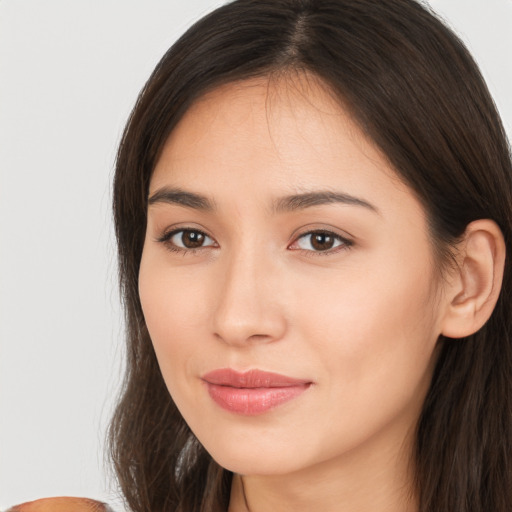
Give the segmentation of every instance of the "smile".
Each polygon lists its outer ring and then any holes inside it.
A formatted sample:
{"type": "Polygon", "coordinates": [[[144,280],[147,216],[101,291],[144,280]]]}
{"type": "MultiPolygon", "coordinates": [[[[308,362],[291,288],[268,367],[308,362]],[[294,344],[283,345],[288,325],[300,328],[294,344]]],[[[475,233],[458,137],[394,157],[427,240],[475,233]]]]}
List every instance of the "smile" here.
{"type": "Polygon", "coordinates": [[[299,396],[311,386],[312,382],[300,379],[296,379],[282,375],[258,370],[251,370],[242,374],[231,369],[219,369],[205,374],[202,378],[206,385],[210,396],[220,407],[231,412],[244,415],[256,415],[264,413],[299,396]]]}

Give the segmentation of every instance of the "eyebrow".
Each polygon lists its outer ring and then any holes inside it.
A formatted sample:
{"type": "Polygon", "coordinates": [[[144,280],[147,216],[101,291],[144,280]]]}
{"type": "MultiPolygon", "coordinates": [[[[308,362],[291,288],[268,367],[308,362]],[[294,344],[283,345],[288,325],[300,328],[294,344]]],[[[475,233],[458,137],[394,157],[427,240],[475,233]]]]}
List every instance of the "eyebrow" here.
{"type": "Polygon", "coordinates": [[[304,209],[316,206],[328,204],[338,203],[363,207],[372,211],[378,214],[378,209],[370,203],[364,200],[342,192],[328,191],[318,191],[308,192],[286,196],[276,200],[273,207],[275,213],[290,212],[304,209]]]}
{"type": "Polygon", "coordinates": [[[164,187],[159,189],[152,195],[148,198],[148,204],[151,205],[159,203],[176,204],[190,208],[205,211],[211,211],[215,210],[215,203],[205,196],[175,188],[164,187]]]}
{"type": "MultiPolygon", "coordinates": [[[[273,213],[291,212],[305,209],[316,206],[337,203],[362,207],[379,214],[377,207],[362,199],[345,193],[326,190],[324,191],[320,190],[289,195],[276,199],[273,203],[273,213]]],[[[203,195],[177,188],[164,187],[159,189],[152,195],[148,198],[148,204],[153,205],[159,203],[172,204],[176,204],[190,208],[208,212],[216,210],[215,202],[203,195]]]]}

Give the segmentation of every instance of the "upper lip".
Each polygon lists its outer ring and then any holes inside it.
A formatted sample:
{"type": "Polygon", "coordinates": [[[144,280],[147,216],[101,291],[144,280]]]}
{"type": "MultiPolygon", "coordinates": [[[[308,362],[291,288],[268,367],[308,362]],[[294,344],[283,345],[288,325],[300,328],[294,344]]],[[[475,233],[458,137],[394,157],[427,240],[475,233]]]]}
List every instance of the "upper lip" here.
{"type": "Polygon", "coordinates": [[[202,380],[210,384],[240,388],[273,388],[297,386],[311,384],[310,380],[298,379],[275,373],[255,369],[244,372],[239,372],[229,368],[223,368],[214,370],[207,373],[202,376],[202,380]]]}

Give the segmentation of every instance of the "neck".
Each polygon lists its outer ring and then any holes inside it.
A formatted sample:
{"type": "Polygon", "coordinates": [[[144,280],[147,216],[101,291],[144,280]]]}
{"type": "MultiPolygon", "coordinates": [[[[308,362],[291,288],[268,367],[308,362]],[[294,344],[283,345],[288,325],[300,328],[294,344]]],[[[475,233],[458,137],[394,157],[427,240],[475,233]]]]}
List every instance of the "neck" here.
{"type": "Polygon", "coordinates": [[[300,471],[284,475],[235,475],[233,479],[229,512],[283,512],[291,510],[295,512],[309,512],[314,509],[329,512],[417,512],[418,508],[414,490],[412,466],[410,459],[412,451],[412,436],[408,436],[384,450],[378,448],[379,440],[345,454],[341,457],[318,463],[300,471]]]}

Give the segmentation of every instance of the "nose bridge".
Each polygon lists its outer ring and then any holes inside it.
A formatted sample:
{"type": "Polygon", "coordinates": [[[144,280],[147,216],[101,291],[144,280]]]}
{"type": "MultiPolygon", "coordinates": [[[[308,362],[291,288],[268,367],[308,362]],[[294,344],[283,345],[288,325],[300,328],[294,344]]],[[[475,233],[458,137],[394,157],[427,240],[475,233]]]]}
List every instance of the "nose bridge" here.
{"type": "Polygon", "coordinates": [[[279,339],[284,333],[286,327],[284,313],[278,300],[278,285],[275,281],[276,273],[275,262],[269,253],[263,250],[255,248],[255,243],[245,243],[243,247],[236,248],[222,261],[220,282],[214,314],[214,333],[225,342],[231,344],[245,344],[249,342],[269,342],[279,339]]]}

